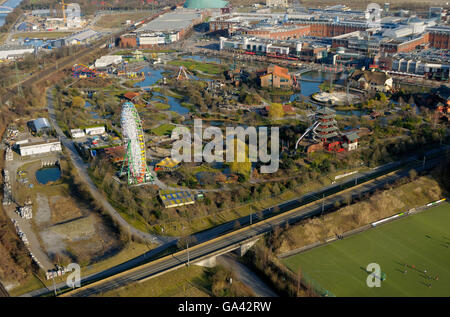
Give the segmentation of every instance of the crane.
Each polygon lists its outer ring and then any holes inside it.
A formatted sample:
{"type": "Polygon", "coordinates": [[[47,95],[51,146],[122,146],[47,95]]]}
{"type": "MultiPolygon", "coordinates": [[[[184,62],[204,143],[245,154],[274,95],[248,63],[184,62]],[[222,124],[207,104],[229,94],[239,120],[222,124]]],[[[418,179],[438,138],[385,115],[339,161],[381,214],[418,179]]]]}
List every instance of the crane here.
{"type": "Polygon", "coordinates": [[[65,9],[66,3],[65,5],[64,0],[61,1],[61,2],[63,17],[64,23],[66,27],[67,25],[67,19],[65,9]]]}

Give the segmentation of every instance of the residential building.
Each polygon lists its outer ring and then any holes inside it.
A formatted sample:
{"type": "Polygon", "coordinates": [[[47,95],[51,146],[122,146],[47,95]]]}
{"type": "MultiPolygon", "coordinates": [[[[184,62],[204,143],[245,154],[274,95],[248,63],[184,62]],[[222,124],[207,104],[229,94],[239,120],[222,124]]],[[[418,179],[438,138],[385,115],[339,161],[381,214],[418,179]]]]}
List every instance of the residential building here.
{"type": "Polygon", "coordinates": [[[355,70],[349,76],[349,86],[357,88],[367,90],[373,90],[377,91],[386,92],[392,90],[393,84],[393,79],[385,72],[381,71],[355,70]]]}

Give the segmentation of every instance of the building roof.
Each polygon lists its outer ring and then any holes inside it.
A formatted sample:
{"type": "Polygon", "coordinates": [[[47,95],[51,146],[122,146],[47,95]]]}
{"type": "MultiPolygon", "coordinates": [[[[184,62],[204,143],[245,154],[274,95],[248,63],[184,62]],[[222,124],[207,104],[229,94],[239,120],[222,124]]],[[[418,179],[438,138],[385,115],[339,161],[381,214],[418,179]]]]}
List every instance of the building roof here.
{"type": "Polygon", "coordinates": [[[137,30],[137,32],[162,32],[179,31],[189,27],[194,21],[202,17],[202,12],[199,12],[190,10],[186,11],[182,10],[176,10],[162,15],[146,24],[137,30]]]}
{"type": "Polygon", "coordinates": [[[138,93],[136,92],[128,92],[124,94],[124,98],[129,99],[127,100],[132,100],[141,94],[138,93]]]}
{"type": "Polygon", "coordinates": [[[268,74],[271,73],[276,76],[288,79],[292,78],[291,77],[288,73],[288,69],[287,68],[279,67],[281,66],[270,64],[272,65],[268,66],[267,71],[268,74]]]}
{"type": "Polygon", "coordinates": [[[172,157],[166,157],[158,163],[156,165],[157,167],[168,168],[173,168],[180,164],[180,162],[171,158],[172,157]]]}
{"type": "Polygon", "coordinates": [[[162,190],[161,190],[159,194],[160,198],[162,201],[165,207],[168,208],[186,205],[195,203],[194,198],[194,197],[191,192],[185,191],[184,191],[162,190]]]}
{"type": "Polygon", "coordinates": [[[386,81],[386,80],[390,78],[390,76],[384,72],[376,71],[371,71],[365,70],[367,71],[357,70],[356,70],[351,73],[349,78],[357,81],[362,78],[363,78],[369,83],[374,83],[378,85],[384,85],[386,81]]]}
{"type": "Polygon", "coordinates": [[[19,145],[20,147],[20,149],[25,149],[23,148],[38,146],[48,144],[60,144],[60,141],[57,139],[47,139],[49,140],[33,142],[23,143],[19,145]]]}
{"type": "Polygon", "coordinates": [[[186,8],[195,9],[216,8],[221,8],[225,7],[228,3],[227,1],[221,0],[186,0],[184,4],[185,9],[186,8]]]}
{"type": "Polygon", "coordinates": [[[105,154],[107,155],[109,159],[115,162],[123,161],[125,154],[125,150],[123,145],[119,146],[107,148],[104,149],[105,154]]]}
{"type": "Polygon", "coordinates": [[[318,109],[317,108],[316,113],[320,114],[333,115],[337,112],[336,111],[328,107],[323,107],[318,109]]]}
{"type": "Polygon", "coordinates": [[[49,122],[47,118],[39,118],[34,120],[33,119],[33,124],[37,132],[43,129],[50,129],[51,127],[49,122]]]}
{"type": "Polygon", "coordinates": [[[88,39],[98,35],[99,33],[91,29],[87,29],[85,30],[71,35],[66,38],[67,41],[74,41],[72,40],[84,41],[88,39]]]}
{"type": "Polygon", "coordinates": [[[352,142],[358,139],[359,137],[357,133],[355,132],[350,132],[345,134],[344,134],[347,139],[351,142],[352,142]]]}

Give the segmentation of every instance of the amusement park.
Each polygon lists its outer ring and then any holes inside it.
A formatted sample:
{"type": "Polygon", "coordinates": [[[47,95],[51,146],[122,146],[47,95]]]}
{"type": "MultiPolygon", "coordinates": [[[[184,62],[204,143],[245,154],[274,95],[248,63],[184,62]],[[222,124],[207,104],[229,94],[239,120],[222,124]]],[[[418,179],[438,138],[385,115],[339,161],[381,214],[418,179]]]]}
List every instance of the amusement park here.
{"type": "Polygon", "coordinates": [[[0,134],[4,160],[0,160],[3,197],[0,213],[0,225],[9,234],[0,235],[0,267],[19,272],[9,280],[0,269],[0,292],[17,296],[188,296],[260,297],[409,296],[448,296],[448,288],[444,284],[450,273],[443,265],[448,204],[450,87],[448,83],[450,55],[443,46],[449,33],[450,10],[434,8],[400,10],[385,3],[378,27],[368,27],[369,9],[328,3],[311,9],[297,1],[269,0],[260,3],[216,0],[158,1],[106,1],[17,3],[5,2],[0,8],[0,14],[14,13],[6,20],[0,50],[0,134]],[[81,287],[67,285],[73,263],[81,266],[81,287]],[[327,268],[332,260],[340,265],[332,275],[327,268]],[[417,231],[407,239],[399,233],[417,231]],[[381,233],[385,246],[375,244],[381,233]],[[351,261],[339,254],[351,252],[351,261]],[[366,286],[373,282],[381,287],[366,286]]]}

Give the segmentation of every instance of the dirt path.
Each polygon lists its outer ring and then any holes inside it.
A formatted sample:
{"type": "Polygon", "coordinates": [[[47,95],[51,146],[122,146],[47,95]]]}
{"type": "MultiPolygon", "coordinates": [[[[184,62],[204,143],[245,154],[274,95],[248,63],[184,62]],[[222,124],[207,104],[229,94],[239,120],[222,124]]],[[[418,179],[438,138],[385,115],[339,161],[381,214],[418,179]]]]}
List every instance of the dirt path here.
{"type": "Polygon", "coordinates": [[[237,260],[236,255],[232,254],[227,254],[218,257],[217,259],[218,263],[222,265],[231,269],[236,275],[239,280],[243,283],[250,287],[255,294],[259,297],[278,297],[278,295],[274,292],[252,271],[246,266],[237,260]]]}

